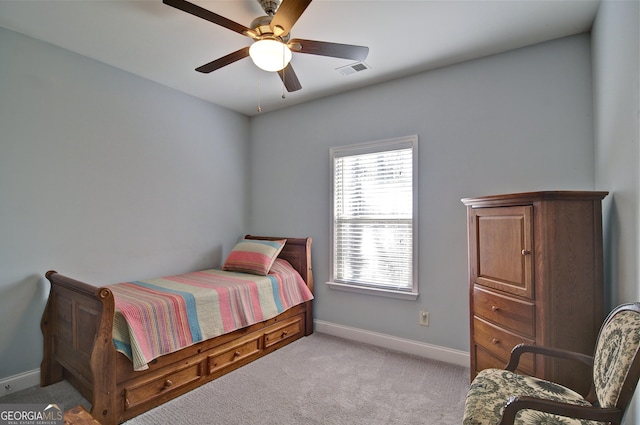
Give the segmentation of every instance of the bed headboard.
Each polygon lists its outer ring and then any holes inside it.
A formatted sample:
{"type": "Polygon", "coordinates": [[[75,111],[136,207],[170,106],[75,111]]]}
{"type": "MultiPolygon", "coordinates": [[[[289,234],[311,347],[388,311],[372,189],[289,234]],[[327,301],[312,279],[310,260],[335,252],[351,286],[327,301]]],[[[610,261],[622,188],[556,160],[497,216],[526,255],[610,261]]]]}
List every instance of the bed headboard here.
{"type": "Polygon", "coordinates": [[[276,237],[260,236],[246,235],[244,239],[267,240],[277,240],[286,239],[287,241],[278,257],[288,261],[300,274],[311,291],[313,292],[313,281],[311,259],[311,245],[312,237],[302,238],[276,237]]]}

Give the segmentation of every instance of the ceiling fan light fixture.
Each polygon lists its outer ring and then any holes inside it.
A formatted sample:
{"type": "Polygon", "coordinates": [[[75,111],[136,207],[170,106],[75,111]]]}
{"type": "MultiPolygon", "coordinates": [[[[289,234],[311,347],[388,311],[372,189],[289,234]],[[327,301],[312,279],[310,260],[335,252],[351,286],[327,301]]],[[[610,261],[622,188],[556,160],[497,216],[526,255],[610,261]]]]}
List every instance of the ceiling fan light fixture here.
{"type": "Polygon", "coordinates": [[[266,71],[273,72],[284,69],[290,62],[292,55],[290,48],[285,44],[277,40],[271,39],[263,39],[255,42],[250,46],[249,54],[256,66],[266,71]]]}

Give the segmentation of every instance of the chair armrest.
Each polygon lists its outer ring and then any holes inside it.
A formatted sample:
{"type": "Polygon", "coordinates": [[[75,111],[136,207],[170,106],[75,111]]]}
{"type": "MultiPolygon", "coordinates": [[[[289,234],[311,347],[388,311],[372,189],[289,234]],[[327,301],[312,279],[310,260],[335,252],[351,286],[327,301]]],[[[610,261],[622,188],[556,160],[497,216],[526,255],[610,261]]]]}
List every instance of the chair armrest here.
{"type": "MultiPolygon", "coordinates": [[[[525,353],[531,353],[572,360],[584,364],[593,369],[593,357],[585,354],[557,348],[533,345],[519,344],[514,347],[511,352],[510,359],[505,369],[513,372],[517,369],[521,355],[525,353]]],[[[582,394],[585,398],[587,400],[592,403],[596,401],[595,389],[592,382],[590,390],[587,394],[582,394]]]]}
{"type": "Polygon", "coordinates": [[[619,424],[623,416],[624,411],[614,408],[603,408],[591,406],[583,406],[526,396],[514,396],[507,401],[500,424],[498,425],[513,425],[518,411],[525,409],[530,409],[557,415],[590,420],[601,422],[609,422],[619,424]]]}
{"type": "Polygon", "coordinates": [[[517,369],[521,355],[525,353],[530,353],[562,358],[577,361],[593,368],[593,357],[591,356],[576,352],[556,348],[533,345],[519,344],[514,347],[511,352],[509,361],[505,368],[505,369],[513,372],[517,369]]]}

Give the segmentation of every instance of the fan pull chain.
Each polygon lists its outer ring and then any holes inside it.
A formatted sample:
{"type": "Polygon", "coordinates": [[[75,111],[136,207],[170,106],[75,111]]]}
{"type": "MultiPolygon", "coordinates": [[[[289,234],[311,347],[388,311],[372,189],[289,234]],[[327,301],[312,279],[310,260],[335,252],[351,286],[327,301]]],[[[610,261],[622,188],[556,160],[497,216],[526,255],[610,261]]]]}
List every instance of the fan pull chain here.
{"type": "Polygon", "coordinates": [[[257,112],[260,113],[261,111],[261,84],[260,73],[258,70],[258,99],[257,112]]]}
{"type": "Polygon", "coordinates": [[[286,84],[285,82],[286,74],[285,70],[286,66],[285,59],[285,46],[286,45],[282,44],[283,53],[282,56],[283,60],[282,77],[282,99],[286,99],[285,92],[285,88],[286,84]]]}

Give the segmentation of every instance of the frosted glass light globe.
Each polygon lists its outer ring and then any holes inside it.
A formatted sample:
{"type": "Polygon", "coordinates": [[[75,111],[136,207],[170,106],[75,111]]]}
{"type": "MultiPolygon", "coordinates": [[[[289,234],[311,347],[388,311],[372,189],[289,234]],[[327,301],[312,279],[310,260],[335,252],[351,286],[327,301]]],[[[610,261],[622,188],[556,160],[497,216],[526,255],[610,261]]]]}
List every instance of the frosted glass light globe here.
{"type": "Polygon", "coordinates": [[[272,72],[281,70],[289,64],[292,56],[292,52],[286,44],[272,39],[265,39],[254,42],[250,47],[249,54],[256,66],[266,71],[272,72]]]}

